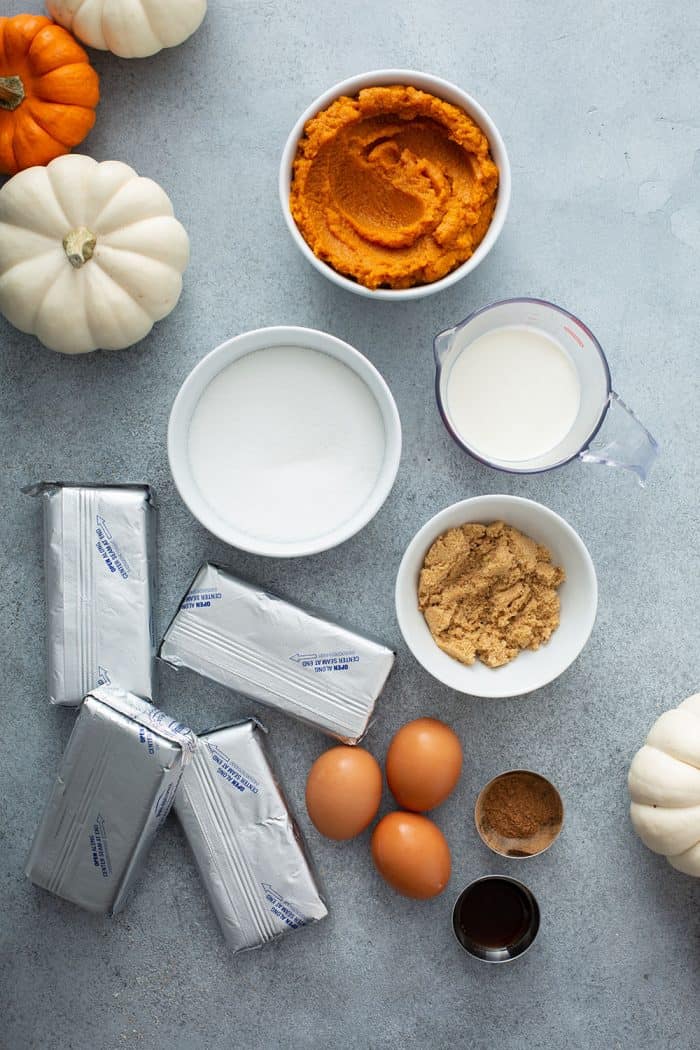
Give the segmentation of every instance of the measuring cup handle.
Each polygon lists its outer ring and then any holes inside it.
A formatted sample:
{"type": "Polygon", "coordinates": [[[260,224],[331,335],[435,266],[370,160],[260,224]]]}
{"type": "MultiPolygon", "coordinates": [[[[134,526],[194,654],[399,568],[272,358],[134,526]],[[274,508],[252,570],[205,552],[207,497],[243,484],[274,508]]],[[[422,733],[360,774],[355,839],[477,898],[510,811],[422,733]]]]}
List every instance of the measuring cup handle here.
{"type": "Polygon", "coordinates": [[[656,440],[616,392],[612,391],[609,398],[609,408],[602,427],[589,447],[581,451],[579,455],[581,461],[628,469],[637,476],[639,484],[644,487],[659,450],[659,446],[656,440]]]}

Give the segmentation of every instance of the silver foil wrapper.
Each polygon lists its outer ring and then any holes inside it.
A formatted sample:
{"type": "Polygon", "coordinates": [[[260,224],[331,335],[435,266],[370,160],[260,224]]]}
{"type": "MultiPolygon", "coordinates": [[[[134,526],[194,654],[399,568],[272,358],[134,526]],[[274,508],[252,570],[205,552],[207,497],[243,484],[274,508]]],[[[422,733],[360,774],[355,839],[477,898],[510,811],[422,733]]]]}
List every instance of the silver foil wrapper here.
{"type": "Polygon", "coordinates": [[[48,690],[51,703],[77,707],[92,688],[112,683],[149,700],[154,695],[155,653],[154,606],[156,586],[156,508],[149,486],[103,486],[44,483],[23,490],[42,498],[44,514],[45,570],[48,625],[48,690]]]}
{"type": "Polygon", "coordinates": [[[90,911],[113,914],[121,910],[143,864],[155,836],[171,808],[184,765],[196,746],[193,733],[142,699],[110,686],[94,690],[83,702],[61,762],[55,782],[27,860],[26,874],[33,883],[90,911]]]}
{"type": "Polygon", "coordinates": [[[253,699],[283,711],[347,743],[356,744],[367,731],[375,705],[393,665],[395,654],[384,646],[309,613],[269,593],[241,581],[216,565],[204,562],[167,631],[160,648],[159,657],[176,668],[187,667],[253,699]]]}
{"type": "Polygon", "coordinates": [[[323,919],[328,913],[299,833],[269,761],[264,739],[265,730],[254,718],[198,736],[196,752],[184,771],[176,796],[175,807],[227,944],[234,952],[258,947],[302,926],[323,919]]]}

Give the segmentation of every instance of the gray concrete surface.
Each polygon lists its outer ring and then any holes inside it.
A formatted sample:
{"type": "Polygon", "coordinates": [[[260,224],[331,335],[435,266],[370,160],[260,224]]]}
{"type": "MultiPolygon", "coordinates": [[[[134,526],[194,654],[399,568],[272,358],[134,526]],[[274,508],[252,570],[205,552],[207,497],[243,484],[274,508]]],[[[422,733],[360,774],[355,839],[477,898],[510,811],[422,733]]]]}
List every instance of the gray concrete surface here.
{"type": "MultiPolygon", "coordinates": [[[[696,4],[643,0],[633,4],[435,0],[431,3],[213,0],[205,25],[186,46],[142,62],[95,54],[103,95],[96,128],[83,148],[98,159],[121,158],[165,185],[192,240],[192,259],[179,307],[138,349],[64,359],[0,323],[1,566],[3,587],[0,794],[0,1045],[7,1050],[295,1048],[643,1048],[697,1046],[700,966],[700,884],[675,873],[637,841],[627,819],[625,777],[629,761],[656,715],[698,688],[698,342],[700,118],[697,68],[700,28],[696,4]],[[22,873],[25,854],[74,716],[46,704],[39,507],[17,491],[28,480],[52,478],[149,480],[160,492],[161,627],[203,556],[215,558],[249,577],[378,635],[398,648],[398,663],[367,744],[380,759],[399,724],[427,712],[456,726],[467,758],[459,790],[435,815],[453,847],[454,871],[448,891],[430,903],[410,903],[389,892],[372,869],[367,837],[341,846],[320,839],[302,808],[305,772],[327,742],[312,732],[188,674],[162,673],[161,704],[197,728],[254,710],[270,726],[272,746],[331,898],[330,920],[253,955],[228,957],[176,822],[163,829],[131,907],[113,921],[90,916],[29,886],[22,873]],[[206,351],[234,333],[273,322],[323,327],[353,343],[375,361],[395,392],[404,427],[405,451],[397,485],[382,512],[361,534],[332,553],[283,564],[226,549],[194,522],[172,488],[164,439],[170,404],[184,376],[206,351]],[[283,141],[301,109],[327,86],[357,71],[391,65],[426,69],[456,81],[482,101],[502,129],[513,162],[513,208],[497,249],[471,278],[431,300],[405,305],[366,302],[326,283],[298,254],[284,227],[277,201],[277,163],[283,141]],[[498,490],[535,497],[567,517],[588,544],[600,577],[600,609],[593,636],[578,662],[556,683],[527,698],[492,703],[458,696],[429,679],[402,645],[393,611],[393,581],[403,548],[428,516],[459,497],[498,490]],[[609,353],[616,385],[662,442],[664,452],[647,492],[623,473],[578,464],[529,480],[499,475],[466,459],[445,434],[433,403],[431,336],[488,301],[518,293],[547,297],[575,311],[593,327],[609,353]],[[560,786],[568,813],[564,835],[546,856],[519,864],[492,857],[476,837],[471,815],[476,790],[496,772],[519,764],[543,771],[560,786]],[[449,928],[452,901],[471,878],[499,870],[523,876],[539,898],[544,923],[533,951],[511,967],[483,967],[462,955],[449,928]]],[[[41,8],[38,0],[9,0],[10,13],[41,8]]]]}

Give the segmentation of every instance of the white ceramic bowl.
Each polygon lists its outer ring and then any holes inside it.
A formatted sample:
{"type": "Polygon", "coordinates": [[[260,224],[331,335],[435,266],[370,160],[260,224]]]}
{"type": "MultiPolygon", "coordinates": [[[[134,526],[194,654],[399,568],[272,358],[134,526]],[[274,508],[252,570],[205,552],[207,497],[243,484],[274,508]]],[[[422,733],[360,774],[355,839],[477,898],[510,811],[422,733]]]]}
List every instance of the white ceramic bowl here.
{"type": "Polygon", "coordinates": [[[402,441],[400,420],[394,399],[384,379],[368,359],[350,345],[333,336],[320,331],[295,326],[277,326],[246,332],[218,346],[199,362],[182,384],[171,409],[168,430],[168,454],[171,472],[180,496],[194,516],[215,536],[237,548],[256,554],[274,557],[292,557],[308,555],[329,549],[345,541],[366,525],[380,509],[392,488],[399,465],[402,441]],[[216,375],[236,360],[254,351],[276,346],[298,346],[322,352],[342,362],[363,380],[375,398],[384,421],[385,445],[383,465],[369,500],[349,519],[332,531],[305,541],[284,542],[262,539],[240,531],[204,499],[192,475],[188,447],[189,429],[194,410],[203,392],[216,375]]]}
{"type": "Polygon", "coordinates": [[[408,546],[398,570],[395,595],[397,617],[404,639],[416,658],[430,674],[446,685],[460,692],[481,697],[498,698],[522,695],[542,687],[561,675],[577,658],[590,636],[597,610],[597,580],[591,557],[576,531],[559,515],[537,502],[509,495],[486,495],[458,502],[438,513],[423,526],[408,546]],[[478,661],[471,666],[465,666],[441,650],[434,641],[418,605],[417,591],[419,575],[425,555],[436,538],[448,529],[469,522],[487,524],[501,519],[550,549],[554,563],[564,567],[566,579],[559,589],[561,608],[560,624],[547,643],[536,651],[524,650],[514,660],[500,668],[490,668],[478,661]]]}
{"type": "Polygon", "coordinates": [[[416,299],[436,293],[454,284],[476,268],[492,248],[501,233],[509,206],[511,191],[511,172],[505,145],[495,124],[478,102],[455,85],[438,77],[417,71],[401,69],[385,69],[360,74],[339,83],[322,94],[303,112],[289,135],[282,154],[279,176],[279,193],[282,210],[292,238],[301,252],[316,269],[335,284],[357,294],[370,298],[396,301],[416,299]],[[488,138],[492,156],[499,169],[499,187],[496,207],[488,231],[471,258],[442,278],[432,283],[405,289],[370,289],[339,273],[315,255],[298,229],[291,212],[289,201],[293,161],[307,121],[340,96],[354,96],[364,88],[392,84],[409,85],[432,94],[461,108],[478,124],[488,138]]]}

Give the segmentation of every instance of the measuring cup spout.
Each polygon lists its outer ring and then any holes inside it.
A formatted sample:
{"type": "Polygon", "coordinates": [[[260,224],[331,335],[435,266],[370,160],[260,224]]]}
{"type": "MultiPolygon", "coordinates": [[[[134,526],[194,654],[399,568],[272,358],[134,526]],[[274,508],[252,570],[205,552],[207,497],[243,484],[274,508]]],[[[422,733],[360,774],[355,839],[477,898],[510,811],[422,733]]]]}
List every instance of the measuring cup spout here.
{"type": "Polygon", "coordinates": [[[433,344],[434,353],[436,364],[440,367],[446,355],[452,347],[454,342],[454,338],[457,328],[453,327],[437,334],[434,339],[433,344]]]}
{"type": "Polygon", "coordinates": [[[640,486],[645,487],[650,472],[659,450],[659,446],[656,440],[616,392],[611,391],[608,411],[602,428],[590,446],[580,452],[580,459],[585,462],[603,464],[607,466],[620,467],[630,470],[636,475],[640,486]]]}

